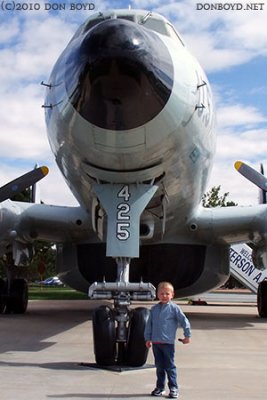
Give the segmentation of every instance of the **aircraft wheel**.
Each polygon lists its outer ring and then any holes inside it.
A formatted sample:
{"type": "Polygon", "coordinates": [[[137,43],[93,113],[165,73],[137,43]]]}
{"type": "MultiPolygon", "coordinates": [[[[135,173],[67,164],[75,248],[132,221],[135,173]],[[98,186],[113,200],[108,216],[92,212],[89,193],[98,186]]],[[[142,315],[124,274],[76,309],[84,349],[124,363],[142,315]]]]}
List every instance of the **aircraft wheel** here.
{"type": "Polygon", "coordinates": [[[123,366],[127,364],[126,353],[126,343],[124,342],[117,342],[117,365],[119,365],[123,366]]]}
{"type": "Polygon", "coordinates": [[[261,318],[267,318],[267,281],[261,281],[258,286],[257,297],[257,301],[258,313],[261,318]]]}
{"type": "Polygon", "coordinates": [[[6,313],[23,314],[26,312],[28,304],[28,287],[27,283],[25,279],[15,279],[11,284],[10,290],[8,296],[7,295],[6,309],[6,313]]]}
{"type": "Polygon", "coordinates": [[[95,310],[93,316],[93,328],[94,350],[96,363],[100,365],[106,366],[115,364],[116,352],[116,338],[115,321],[113,313],[110,307],[106,306],[101,306],[95,310]]]}
{"type": "Polygon", "coordinates": [[[1,277],[0,280],[0,314],[2,314],[4,312],[6,304],[6,283],[1,277]]]}
{"type": "Polygon", "coordinates": [[[129,323],[129,331],[127,347],[126,352],[126,359],[127,365],[134,367],[139,367],[145,364],[147,359],[148,351],[145,345],[144,332],[145,326],[149,316],[149,310],[143,307],[139,307],[132,310],[132,314],[131,319],[129,323]]]}

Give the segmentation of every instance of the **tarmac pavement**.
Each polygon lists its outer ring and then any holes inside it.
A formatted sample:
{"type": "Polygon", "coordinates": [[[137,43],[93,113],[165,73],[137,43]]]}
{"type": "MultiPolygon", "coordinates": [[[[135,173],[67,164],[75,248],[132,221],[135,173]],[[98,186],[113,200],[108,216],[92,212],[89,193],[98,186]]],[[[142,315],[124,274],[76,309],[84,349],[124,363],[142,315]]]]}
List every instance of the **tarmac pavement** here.
{"type": "MultiPolygon", "coordinates": [[[[147,367],[140,369],[113,371],[95,368],[94,361],[92,333],[92,311],[99,303],[83,300],[65,301],[31,301],[26,315],[0,315],[0,386],[1,400],[104,399],[148,399],[155,385],[155,371],[152,353],[149,354],[147,367]]],[[[199,306],[189,305],[184,302],[178,302],[190,320],[192,327],[193,335],[191,344],[185,346],[177,341],[176,352],[176,361],[179,374],[180,398],[186,400],[241,400],[265,399],[267,391],[267,320],[259,319],[255,305],[242,304],[238,305],[217,304],[199,306]]]]}

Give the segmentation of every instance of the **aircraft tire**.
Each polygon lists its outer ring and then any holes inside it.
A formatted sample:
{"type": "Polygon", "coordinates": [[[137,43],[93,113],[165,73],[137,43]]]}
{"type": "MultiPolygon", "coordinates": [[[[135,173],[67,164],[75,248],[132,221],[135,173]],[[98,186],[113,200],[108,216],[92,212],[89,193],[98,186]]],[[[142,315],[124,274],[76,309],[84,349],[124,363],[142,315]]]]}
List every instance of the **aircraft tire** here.
{"type": "Polygon", "coordinates": [[[116,338],[115,321],[113,313],[110,307],[106,306],[100,306],[94,311],[93,318],[93,331],[94,349],[96,364],[104,366],[114,365],[116,357],[116,338]]]}
{"type": "Polygon", "coordinates": [[[267,318],[267,281],[263,281],[258,284],[257,298],[257,303],[258,313],[261,318],[267,318]]]}
{"type": "Polygon", "coordinates": [[[135,367],[140,367],[146,363],[148,352],[148,350],[145,345],[144,332],[145,326],[149,316],[149,310],[143,307],[139,307],[132,310],[131,318],[129,323],[128,340],[126,352],[126,362],[128,366],[135,367]]]}
{"type": "Polygon", "coordinates": [[[4,313],[5,308],[6,304],[5,296],[6,294],[6,283],[1,277],[0,280],[0,314],[4,313]]]}
{"type": "Polygon", "coordinates": [[[26,280],[24,279],[18,278],[20,279],[15,279],[11,284],[11,286],[9,294],[7,297],[6,308],[6,313],[23,314],[26,312],[28,304],[28,286],[26,280]]]}

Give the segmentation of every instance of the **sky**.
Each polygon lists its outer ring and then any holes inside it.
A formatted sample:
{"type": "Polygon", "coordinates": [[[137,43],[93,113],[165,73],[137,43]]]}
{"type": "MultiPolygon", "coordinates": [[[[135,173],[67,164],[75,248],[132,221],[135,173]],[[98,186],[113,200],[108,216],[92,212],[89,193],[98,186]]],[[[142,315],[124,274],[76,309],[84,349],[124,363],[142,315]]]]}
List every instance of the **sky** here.
{"type": "Polygon", "coordinates": [[[45,89],[40,83],[47,82],[53,65],[81,23],[95,12],[113,8],[129,8],[144,9],[162,14],[168,18],[183,38],[188,48],[196,57],[206,72],[212,88],[216,106],[216,115],[217,149],[210,181],[207,190],[215,186],[221,186],[221,193],[229,193],[228,199],[240,205],[253,205],[258,203],[258,189],[235,171],[233,163],[237,160],[242,160],[258,170],[262,162],[267,173],[267,2],[225,1],[219,0],[215,2],[190,0],[131,0],[67,1],[0,1],[0,186],[32,169],[36,164],[49,166],[50,174],[39,183],[40,198],[47,204],[78,205],[58,170],[48,143],[42,105],[44,101],[45,89]],[[73,9],[72,3],[78,5],[73,9]]]}

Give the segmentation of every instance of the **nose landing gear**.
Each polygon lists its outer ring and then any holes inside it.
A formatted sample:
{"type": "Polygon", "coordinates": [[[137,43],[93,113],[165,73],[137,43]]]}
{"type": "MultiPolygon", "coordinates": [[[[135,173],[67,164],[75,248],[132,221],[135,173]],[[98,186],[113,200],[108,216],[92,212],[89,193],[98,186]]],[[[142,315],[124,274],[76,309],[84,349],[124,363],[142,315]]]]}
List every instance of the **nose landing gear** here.
{"type": "Polygon", "coordinates": [[[127,281],[129,274],[129,260],[121,258],[117,262],[118,278],[117,282],[111,283],[107,282],[95,283],[89,287],[89,297],[93,299],[114,299],[114,308],[106,306],[101,306],[95,310],[93,317],[93,326],[94,348],[96,363],[103,366],[118,365],[134,367],[140,367],[146,363],[148,351],[145,345],[144,336],[144,330],[149,314],[149,310],[143,307],[139,307],[131,310],[130,308],[131,300],[153,300],[155,297],[155,289],[152,284],[143,282],[137,283],[131,283],[127,281]]]}
{"type": "Polygon", "coordinates": [[[101,365],[125,365],[137,367],[142,365],[146,362],[147,354],[144,338],[144,328],[150,312],[144,308],[129,309],[132,300],[146,301],[155,299],[155,287],[149,283],[129,283],[129,277],[130,259],[139,257],[140,233],[140,216],[155,193],[158,187],[152,184],[94,184],[93,189],[99,202],[105,211],[107,217],[106,250],[106,255],[116,260],[117,266],[117,277],[116,282],[95,282],[89,288],[88,296],[92,299],[114,300],[114,308],[103,306],[97,309],[94,314],[93,321],[94,345],[96,362],[101,365]]]}

